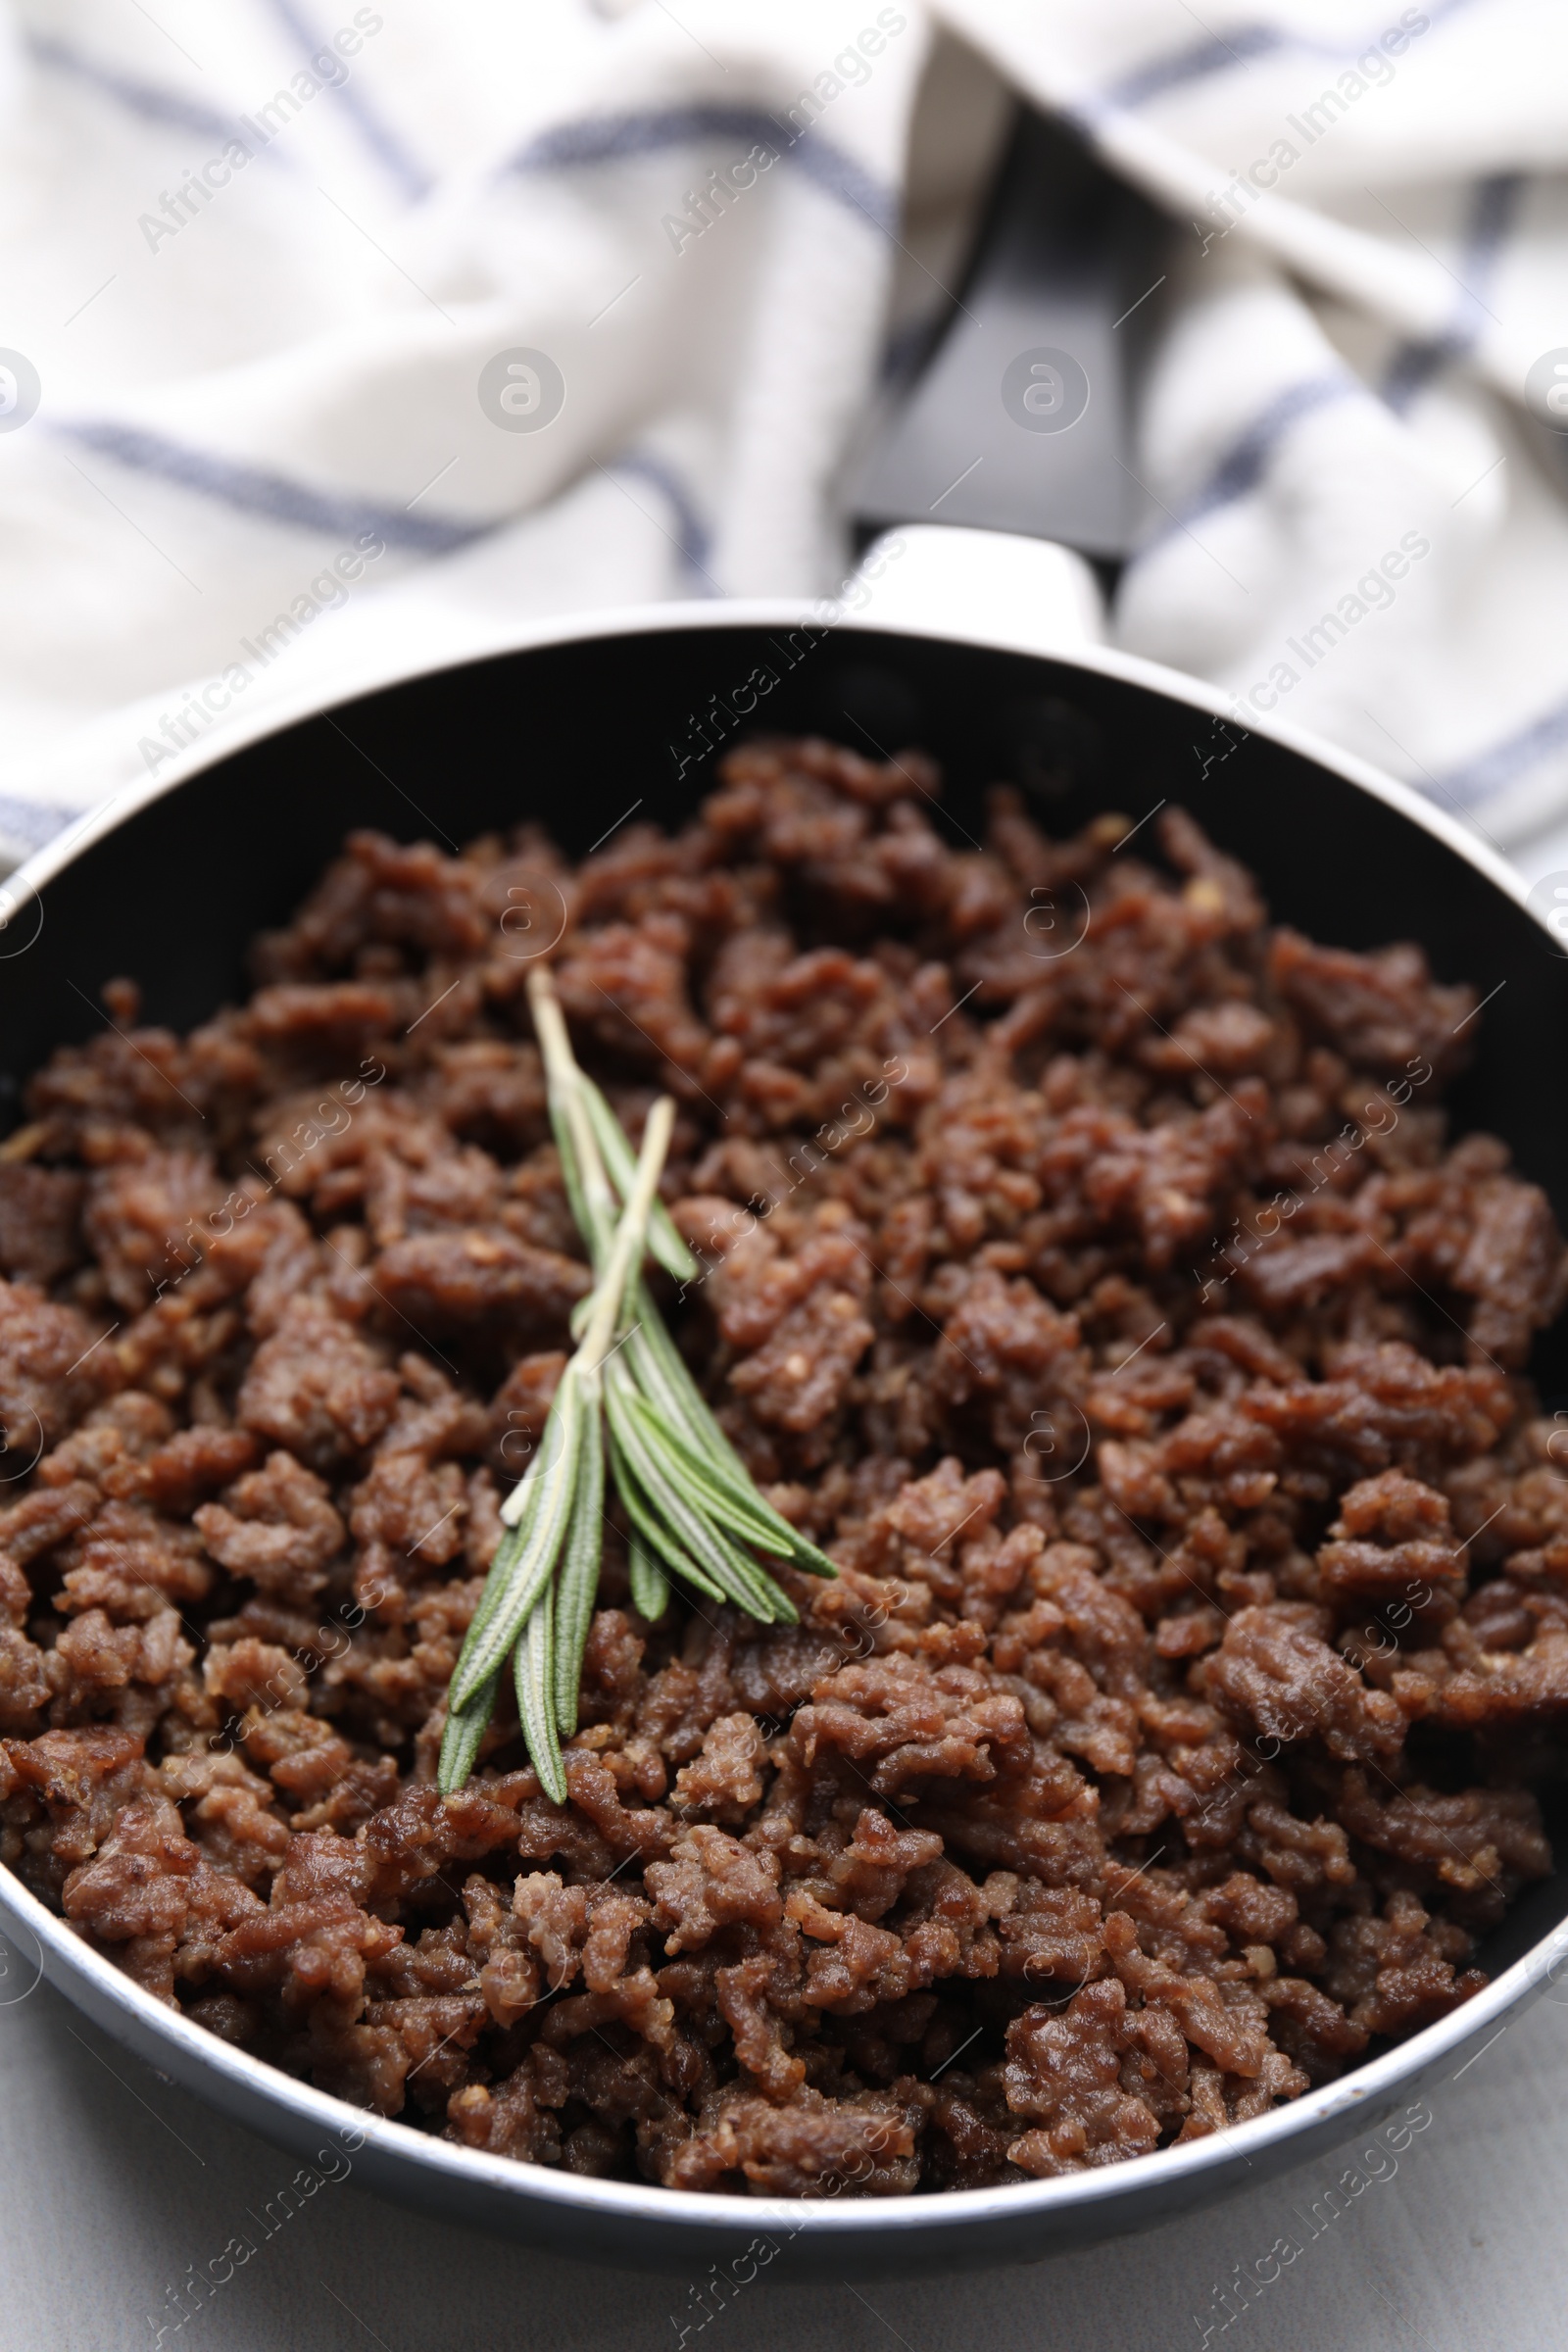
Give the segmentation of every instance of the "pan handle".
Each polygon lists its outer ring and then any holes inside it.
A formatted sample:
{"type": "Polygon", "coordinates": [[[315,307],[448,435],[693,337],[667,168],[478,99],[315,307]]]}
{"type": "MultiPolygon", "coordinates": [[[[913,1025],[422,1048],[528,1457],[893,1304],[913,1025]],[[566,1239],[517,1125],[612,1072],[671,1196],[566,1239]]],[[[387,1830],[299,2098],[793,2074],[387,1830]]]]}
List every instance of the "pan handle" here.
{"type": "Polygon", "coordinates": [[[852,605],[862,621],[898,630],[927,632],[1032,654],[1067,654],[1104,640],[1104,610],[1099,586],[1090,564],[1077,553],[1061,545],[1010,533],[956,526],[917,524],[886,532],[867,549],[858,576],[866,593],[852,605]]]}

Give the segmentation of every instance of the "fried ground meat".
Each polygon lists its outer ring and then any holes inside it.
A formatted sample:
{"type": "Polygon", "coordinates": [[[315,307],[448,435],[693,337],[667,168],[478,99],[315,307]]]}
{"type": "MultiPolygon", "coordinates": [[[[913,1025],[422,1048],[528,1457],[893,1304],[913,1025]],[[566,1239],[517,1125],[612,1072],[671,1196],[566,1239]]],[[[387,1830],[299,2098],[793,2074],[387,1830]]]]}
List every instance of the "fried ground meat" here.
{"type": "Polygon", "coordinates": [[[458,855],[357,834],[289,927],[257,943],[254,997],[184,1038],[141,1024],[133,986],[114,984],[114,1025],[39,1072],[0,1169],[0,1840],[5,1861],[138,1983],[234,2043],[377,2111],[519,2161],[722,2192],[887,2194],[1059,2176],[1225,2129],[1325,2081],[1474,1992],[1478,1939],[1550,1861],[1534,1786],[1552,1771],[1568,1707],[1568,1486],[1523,1367],[1568,1285],[1548,1203],[1490,1138],[1447,1136],[1441,1089],[1476,1043],[1473,992],[1435,981],[1414,947],[1359,955],[1271,928],[1251,881],[1178,810],[1053,842],[1000,790],[983,849],[938,830],[935,771],[805,742],[742,749],[684,832],[630,825],[574,870],[534,831],[458,855]],[[543,1794],[504,1698],[469,1786],[444,1801],[433,1785],[448,1681],[499,1533],[498,1504],[537,1445],[589,1277],[551,1144],[514,905],[546,878],[566,911],[554,971],[578,1049],[634,1135],[661,1089],[680,1104],[664,1193],[704,1270],[667,1307],[680,1344],[758,1481],[839,1563],[834,1584],[782,1570],[802,1623],[771,1628],[678,1597],[658,1626],[632,1609],[620,1527],[608,1541],[564,1806],[543,1794]]]}

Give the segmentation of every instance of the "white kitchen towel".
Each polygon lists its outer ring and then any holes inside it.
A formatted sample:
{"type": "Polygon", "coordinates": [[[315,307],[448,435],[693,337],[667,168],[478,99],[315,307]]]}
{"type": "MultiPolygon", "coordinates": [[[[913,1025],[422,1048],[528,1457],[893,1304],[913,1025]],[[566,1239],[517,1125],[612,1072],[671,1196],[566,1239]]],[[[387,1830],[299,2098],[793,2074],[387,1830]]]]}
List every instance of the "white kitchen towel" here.
{"type": "Polygon", "coordinates": [[[449,13],[424,0],[4,0],[0,47],[0,848],[36,847],[74,812],[326,679],[468,649],[525,616],[680,596],[829,591],[850,558],[834,489],[899,317],[940,303],[1000,120],[972,59],[931,42],[943,20],[1005,82],[1072,118],[1177,223],[1139,457],[1158,524],[1125,577],[1112,624],[1123,643],[1223,682],[1244,715],[1273,709],[1399,771],[1512,844],[1568,811],[1568,206],[1564,202],[1568,15],[1525,0],[1430,0],[1425,11],[1313,0],[1200,19],[1176,0],[947,0],[934,19],[918,1],[473,0],[449,13]]]}

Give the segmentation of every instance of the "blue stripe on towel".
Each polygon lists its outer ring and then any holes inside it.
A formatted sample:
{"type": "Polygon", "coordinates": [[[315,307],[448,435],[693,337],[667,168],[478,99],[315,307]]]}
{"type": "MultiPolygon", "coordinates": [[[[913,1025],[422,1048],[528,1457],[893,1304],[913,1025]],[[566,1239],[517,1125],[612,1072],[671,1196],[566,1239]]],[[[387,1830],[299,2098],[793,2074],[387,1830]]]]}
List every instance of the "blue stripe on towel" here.
{"type": "Polygon", "coordinates": [[[178,444],[143,429],[110,421],[58,423],[52,429],[67,439],[131,469],[219,502],[234,510],[343,541],[374,533],[388,546],[430,556],[453,552],[486,535],[496,525],[408,513],[363,500],[324,492],[270,471],[178,444]]]}
{"type": "Polygon", "coordinates": [[[25,38],[26,49],[36,62],[79,81],[114,100],[143,120],[196,133],[220,145],[235,141],[250,145],[239,119],[219,113],[176,93],[99,64],[57,37],[29,31],[25,38]]]}
{"type": "Polygon", "coordinates": [[[1446,772],[1436,780],[1461,802],[1472,805],[1493,798],[1568,741],[1568,702],[1564,702],[1484,752],[1446,772]]]}
{"type": "Polygon", "coordinates": [[[684,569],[692,577],[700,593],[710,595],[719,593],[708,569],[711,539],[678,475],[665,460],[645,451],[633,450],[607,464],[606,472],[626,474],[645,480],[662,494],[672,511],[677,524],[677,545],[684,569]]]}
{"type": "MultiPolygon", "coordinates": [[[[348,78],[325,85],[334,93],[368,150],[413,202],[429,194],[433,182],[421,165],[384,122],[361,83],[351,74],[348,78]]],[[[298,42],[308,66],[324,51],[331,54],[327,40],[318,36],[292,0],[270,0],[270,5],[298,42]]]]}
{"type": "MultiPolygon", "coordinates": [[[[1288,52],[1352,69],[1359,57],[1381,46],[1382,24],[1359,44],[1288,30],[1267,23],[1250,23],[1152,58],[1078,104],[1083,119],[1091,122],[1098,112],[1135,108],[1168,92],[1209,79],[1260,57],[1288,52]]],[[[1473,0],[1426,0],[1427,29],[1472,4],[1473,0]]]]}
{"type": "Polygon", "coordinates": [[[604,164],[722,138],[769,147],[774,154],[795,165],[829,196],[870,219],[884,233],[893,234],[899,222],[900,199],[855,160],[821,137],[814,126],[801,132],[759,108],[700,105],[592,118],[554,126],[534,137],[509,161],[508,171],[529,173],[604,164]]]}
{"type": "Polygon", "coordinates": [[[1382,385],[1383,398],[1397,412],[1402,412],[1445,366],[1470,352],[1482,336],[1484,318],[1489,315],[1482,291],[1494,274],[1501,247],[1517,215],[1526,180],[1522,174],[1508,173],[1488,176],[1476,182],[1454,275],[1461,281],[1454,315],[1448,325],[1436,337],[1405,342],[1396,349],[1382,385]]]}
{"type": "Polygon", "coordinates": [[[1125,74],[1089,102],[1091,113],[1097,105],[1131,109],[1171,91],[1226,72],[1231,66],[1244,66],[1251,59],[1294,45],[1292,38],[1275,26],[1260,24],[1238,27],[1225,39],[1216,34],[1154,58],[1125,74]]]}
{"type": "Polygon", "coordinates": [[[1227,451],[1193,496],[1138,550],[1133,562],[1140,562],[1178,531],[1245,496],[1258,486],[1278,447],[1292,427],[1304,416],[1348,397],[1363,395],[1365,388],[1346,371],[1334,371],[1303,379],[1280,392],[1227,451]]]}
{"type": "Polygon", "coordinates": [[[0,833],[26,850],[29,855],[44,847],[77,818],[79,810],[50,803],[30,801],[0,792],[0,833]]]}
{"type": "MultiPolygon", "coordinates": [[[[360,499],[332,495],[272,472],[181,445],[143,429],[107,421],[59,423],[52,428],[59,435],[129,468],[243,513],[342,542],[374,533],[389,547],[430,557],[455,552],[522,517],[510,514],[480,523],[417,514],[360,499]]],[[[635,449],[608,462],[604,469],[647,480],[668,503],[676,523],[675,540],[683,565],[702,593],[717,593],[707,568],[710,548],[710,535],[676,471],[664,459],[635,449]]]]}

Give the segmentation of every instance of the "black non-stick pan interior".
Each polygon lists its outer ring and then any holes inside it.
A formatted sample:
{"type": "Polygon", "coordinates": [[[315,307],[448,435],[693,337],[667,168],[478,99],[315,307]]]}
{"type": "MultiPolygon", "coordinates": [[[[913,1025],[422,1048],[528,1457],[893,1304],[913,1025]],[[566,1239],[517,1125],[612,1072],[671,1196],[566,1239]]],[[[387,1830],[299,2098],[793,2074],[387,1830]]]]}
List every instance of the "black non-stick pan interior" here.
{"type": "MultiPolygon", "coordinates": [[[[1142,687],[1046,660],[859,630],[813,634],[712,625],[533,649],[394,686],[256,744],[143,808],[76,859],[47,888],[41,931],[24,907],[0,942],[1,1086],[10,1124],[26,1076],[60,1044],[81,1040],[101,1024],[101,984],[123,973],[142,983],[144,1018],[185,1028],[243,991],[247,940],[283,920],[353,827],[458,845],[483,831],[536,818],[575,856],[627,815],[678,825],[711,782],[717,758],[750,733],[812,731],[875,754],[920,745],[940,761],[955,835],[979,833],[988,785],[1018,782],[1048,831],[1066,832],[1106,808],[1141,818],[1162,801],[1179,803],[1259,876],[1274,915],[1327,942],[1360,949],[1414,938],[1444,980],[1468,979],[1486,999],[1475,1066],[1449,1097],[1456,1125],[1498,1133],[1568,1227],[1568,1093],[1559,1080],[1557,1040],[1568,1033],[1568,968],[1531,917],[1456,851],[1387,804],[1306,758],[1142,687]],[[757,672],[776,680],[759,699],[757,672]]],[[[1528,1891],[1480,1955],[1491,1971],[1507,1965],[1564,1915],[1568,1878],[1561,1872],[1528,1891]]],[[[1568,1397],[1568,1333],[1544,1338],[1532,1367],[1549,1405],[1568,1397]]]]}

